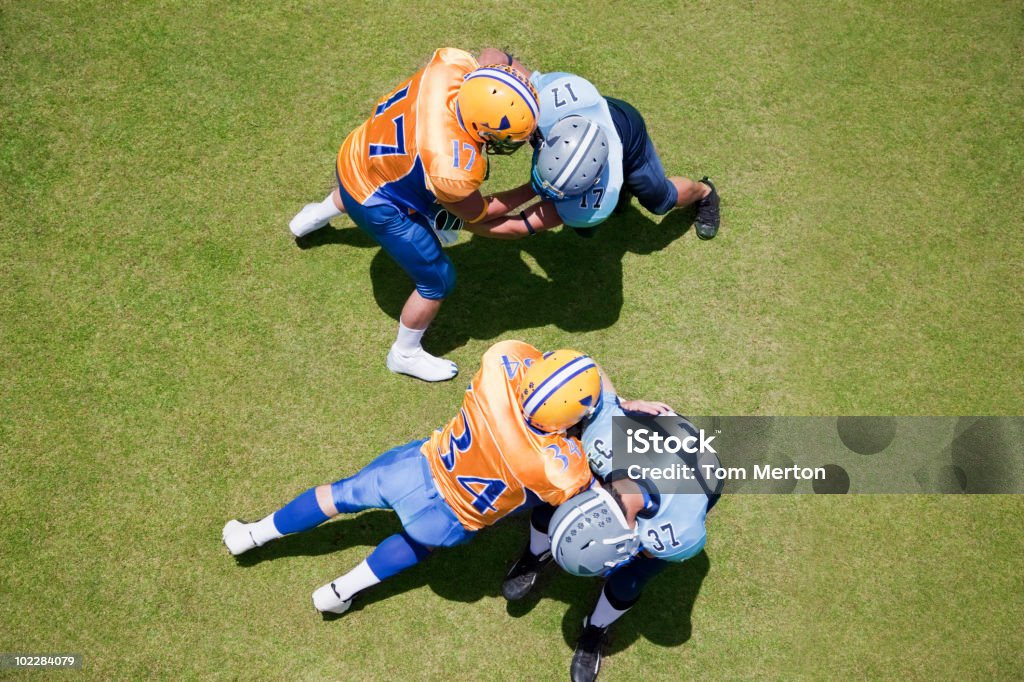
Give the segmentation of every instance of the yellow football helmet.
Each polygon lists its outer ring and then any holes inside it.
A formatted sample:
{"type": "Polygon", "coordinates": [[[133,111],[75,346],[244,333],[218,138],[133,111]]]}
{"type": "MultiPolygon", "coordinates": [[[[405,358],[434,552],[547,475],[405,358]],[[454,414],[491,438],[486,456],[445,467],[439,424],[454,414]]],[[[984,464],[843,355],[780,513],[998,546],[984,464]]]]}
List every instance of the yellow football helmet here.
{"type": "Polygon", "coordinates": [[[461,126],[479,142],[485,143],[488,154],[510,154],[527,141],[536,127],[539,113],[539,104],[537,92],[527,78],[511,66],[499,65],[490,65],[475,69],[465,76],[456,98],[456,110],[461,126]]]}
{"type": "Polygon", "coordinates": [[[590,357],[575,350],[562,349],[545,354],[542,359],[533,363],[525,372],[521,386],[519,397],[527,422],[538,430],[551,433],[562,432],[580,421],[597,406],[601,395],[601,379],[598,367],[590,357]]]}

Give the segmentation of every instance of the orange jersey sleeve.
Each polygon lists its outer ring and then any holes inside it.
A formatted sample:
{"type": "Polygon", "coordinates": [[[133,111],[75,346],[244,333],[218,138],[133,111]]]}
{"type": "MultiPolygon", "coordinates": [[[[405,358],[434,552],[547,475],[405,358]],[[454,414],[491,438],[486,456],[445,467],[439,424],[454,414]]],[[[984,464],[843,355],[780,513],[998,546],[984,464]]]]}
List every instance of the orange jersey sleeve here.
{"type": "Polygon", "coordinates": [[[387,202],[424,214],[437,199],[450,204],[460,201],[479,189],[487,173],[487,161],[481,146],[463,128],[456,113],[455,100],[464,76],[479,65],[468,52],[452,48],[444,48],[436,51],[426,66],[379,101],[371,118],[350,134],[339,150],[337,162],[338,176],[346,190],[362,205],[387,202]]]}
{"type": "Polygon", "coordinates": [[[593,479],[582,446],[577,439],[560,434],[549,434],[532,429],[526,422],[518,400],[519,385],[527,366],[542,357],[537,349],[520,341],[505,341],[492,346],[483,357],[481,366],[465,395],[459,415],[433,434],[422,447],[439,490],[465,527],[473,531],[490,525],[527,503],[531,496],[552,504],[559,504],[589,486],[593,479]]]}

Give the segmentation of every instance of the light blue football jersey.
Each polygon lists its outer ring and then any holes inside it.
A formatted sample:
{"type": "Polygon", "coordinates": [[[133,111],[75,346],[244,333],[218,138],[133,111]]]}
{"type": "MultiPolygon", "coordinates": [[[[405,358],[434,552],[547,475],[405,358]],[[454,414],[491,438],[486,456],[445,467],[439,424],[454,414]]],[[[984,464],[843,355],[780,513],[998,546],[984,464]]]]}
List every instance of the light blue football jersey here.
{"type": "MultiPolygon", "coordinates": [[[[706,541],[705,523],[708,501],[707,494],[659,494],[657,507],[649,517],[643,511],[637,518],[639,536],[644,550],[656,558],[678,562],[684,561],[698,554],[703,548],[706,541]]],[[[592,471],[603,479],[612,473],[612,418],[625,414],[616,395],[606,391],[597,411],[587,420],[582,433],[582,440],[592,471]]]]}
{"type": "Polygon", "coordinates": [[[548,73],[532,72],[531,81],[538,93],[540,104],[538,128],[542,136],[546,136],[551,127],[559,120],[568,115],[581,115],[593,120],[606,134],[609,145],[609,154],[605,168],[596,184],[583,195],[553,202],[563,222],[570,227],[585,228],[594,227],[605,220],[616,206],[623,182],[623,148],[605,99],[590,82],[578,76],[560,72],[548,73]]]}
{"type": "Polygon", "coordinates": [[[681,562],[693,557],[703,549],[706,541],[705,519],[707,510],[708,498],[702,494],[661,494],[657,511],[649,518],[644,518],[642,513],[637,517],[638,531],[643,548],[653,556],[669,561],[681,562]]]}

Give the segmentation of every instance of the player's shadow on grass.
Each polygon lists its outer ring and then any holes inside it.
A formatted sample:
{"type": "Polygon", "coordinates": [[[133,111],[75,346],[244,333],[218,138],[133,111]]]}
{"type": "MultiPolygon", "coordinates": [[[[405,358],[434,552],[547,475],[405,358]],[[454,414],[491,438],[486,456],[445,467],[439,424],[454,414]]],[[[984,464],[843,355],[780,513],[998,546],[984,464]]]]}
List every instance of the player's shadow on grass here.
{"type": "MultiPolygon", "coordinates": [[[[623,302],[623,260],[626,253],[648,254],[665,248],[685,231],[685,227],[674,221],[655,224],[633,207],[603,224],[593,238],[583,238],[566,228],[511,242],[474,237],[447,249],[458,274],[458,283],[452,296],[447,300],[432,328],[426,345],[433,353],[445,354],[473,339],[497,339],[509,331],[553,325],[566,332],[584,332],[607,328],[619,320],[623,302]]],[[[396,320],[411,288],[406,275],[385,253],[377,253],[370,267],[375,299],[384,312],[396,320]]]]}
{"type": "MultiPolygon", "coordinates": [[[[614,625],[607,651],[609,654],[628,649],[641,634],[653,643],[668,647],[681,645],[690,639],[692,632],[691,614],[704,579],[710,570],[710,561],[703,551],[689,561],[669,566],[646,585],[639,601],[630,612],[614,625]]],[[[568,603],[568,608],[563,618],[562,631],[566,644],[573,649],[581,632],[584,618],[590,614],[604,584],[603,580],[585,579],[572,576],[550,566],[541,576],[534,591],[522,601],[507,603],[507,613],[516,618],[526,615],[543,599],[555,599],[568,603]]]]}
{"type": "MultiPolygon", "coordinates": [[[[335,228],[332,224],[294,240],[296,245],[301,251],[328,245],[344,245],[362,248],[375,247],[379,246],[375,240],[358,227],[349,227],[335,228]]],[[[336,222],[343,223],[347,218],[336,218],[336,222]]]]}
{"type": "MultiPolygon", "coordinates": [[[[443,355],[473,339],[496,339],[510,330],[554,325],[566,332],[585,332],[611,327],[619,318],[623,303],[623,260],[627,253],[646,255],[663,249],[684,234],[694,222],[694,210],[675,210],[656,224],[633,205],[613,216],[590,238],[582,238],[566,227],[513,242],[473,237],[446,250],[457,270],[458,284],[432,327],[426,345],[431,352],[443,355]]],[[[375,299],[380,308],[396,321],[412,287],[411,279],[382,249],[374,257],[369,270],[375,299]]],[[[327,227],[296,242],[304,249],[330,244],[375,247],[377,242],[357,228],[339,229],[327,227]]],[[[672,273],[665,273],[664,279],[650,286],[672,286],[672,273]]]]}
{"type": "MultiPolygon", "coordinates": [[[[681,564],[673,564],[651,579],[644,589],[641,598],[628,614],[613,626],[607,653],[612,654],[628,649],[641,634],[652,643],[667,647],[678,646],[688,641],[692,634],[692,612],[704,579],[710,570],[710,560],[704,551],[681,564]]],[[[583,619],[590,613],[599,596],[599,591],[592,581],[585,598],[572,601],[563,619],[563,635],[567,644],[573,648],[581,632],[583,619]]]]}
{"type": "MultiPolygon", "coordinates": [[[[462,602],[474,602],[488,596],[498,596],[505,571],[522,547],[522,538],[527,536],[525,517],[517,516],[479,533],[470,543],[457,547],[440,549],[425,561],[358,595],[346,616],[390,597],[425,586],[446,600],[462,602]]],[[[237,557],[239,566],[252,566],[261,562],[291,556],[317,556],[360,546],[366,547],[366,555],[385,538],[402,530],[398,516],[389,511],[373,510],[354,516],[343,516],[309,531],[285,537],[237,557]]],[[[347,566],[338,565],[338,575],[354,567],[354,563],[347,566]]]]}
{"type": "Polygon", "coordinates": [[[236,557],[238,565],[246,567],[253,566],[262,562],[290,556],[316,556],[335,552],[358,546],[374,546],[387,537],[401,530],[401,525],[396,515],[392,512],[380,510],[372,510],[361,514],[350,516],[341,516],[314,529],[301,533],[286,536],[236,557]]]}
{"type": "MultiPolygon", "coordinates": [[[[486,597],[500,597],[500,588],[506,572],[521,551],[528,537],[528,515],[517,515],[481,532],[470,542],[458,547],[438,550],[427,560],[367,590],[355,599],[349,612],[341,616],[325,615],[324,619],[351,618],[356,612],[399,594],[426,586],[443,599],[471,604],[486,597]]],[[[607,653],[615,653],[630,647],[641,634],[655,644],[668,647],[677,646],[689,640],[692,631],[691,614],[703,581],[711,566],[705,551],[688,561],[670,566],[647,584],[640,600],[627,616],[615,625],[607,653]]],[[[359,546],[366,547],[366,554],[387,537],[402,530],[398,517],[390,511],[372,510],[355,516],[339,518],[307,532],[285,537],[237,557],[239,566],[252,566],[264,561],[291,556],[317,556],[359,546]]],[[[574,577],[551,565],[542,574],[535,590],[525,600],[507,603],[506,611],[515,618],[527,615],[541,599],[554,599],[568,604],[561,631],[568,647],[573,648],[582,628],[582,621],[596,602],[603,581],[574,577]]],[[[355,562],[347,566],[337,566],[339,575],[355,566],[355,562]]]]}
{"type": "Polygon", "coordinates": [[[517,515],[481,532],[469,543],[456,547],[437,550],[428,560],[372,588],[353,602],[352,611],[370,607],[377,602],[419,587],[426,586],[443,599],[456,602],[473,603],[487,597],[499,597],[505,573],[522,547],[523,538],[527,536],[527,517],[517,515]]]}

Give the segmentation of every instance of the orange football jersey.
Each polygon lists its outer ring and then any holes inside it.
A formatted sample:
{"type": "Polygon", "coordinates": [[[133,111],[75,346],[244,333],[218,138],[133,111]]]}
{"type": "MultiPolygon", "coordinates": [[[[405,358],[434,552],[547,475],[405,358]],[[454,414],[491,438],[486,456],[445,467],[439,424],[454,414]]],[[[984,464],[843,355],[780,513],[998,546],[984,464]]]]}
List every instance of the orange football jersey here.
{"type": "Polygon", "coordinates": [[[465,75],[478,67],[476,60],[467,52],[452,48],[444,48],[436,51],[426,66],[379,101],[372,116],[349,135],[339,149],[337,164],[339,178],[346,191],[361,204],[369,206],[388,202],[423,214],[434,201],[457,203],[479,189],[487,174],[487,160],[481,147],[460,124],[455,108],[456,98],[465,75]]]}
{"type": "Polygon", "coordinates": [[[593,478],[580,441],[567,435],[544,433],[531,428],[526,422],[518,397],[520,385],[527,366],[543,356],[535,347],[521,341],[503,341],[491,347],[483,356],[481,366],[465,395],[459,415],[433,434],[420,450],[428,460],[438,488],[463,525],[472,531],[491,525],[527,502],[531,494],[552,505],[559,505],[590,485],[593,478]]]}

